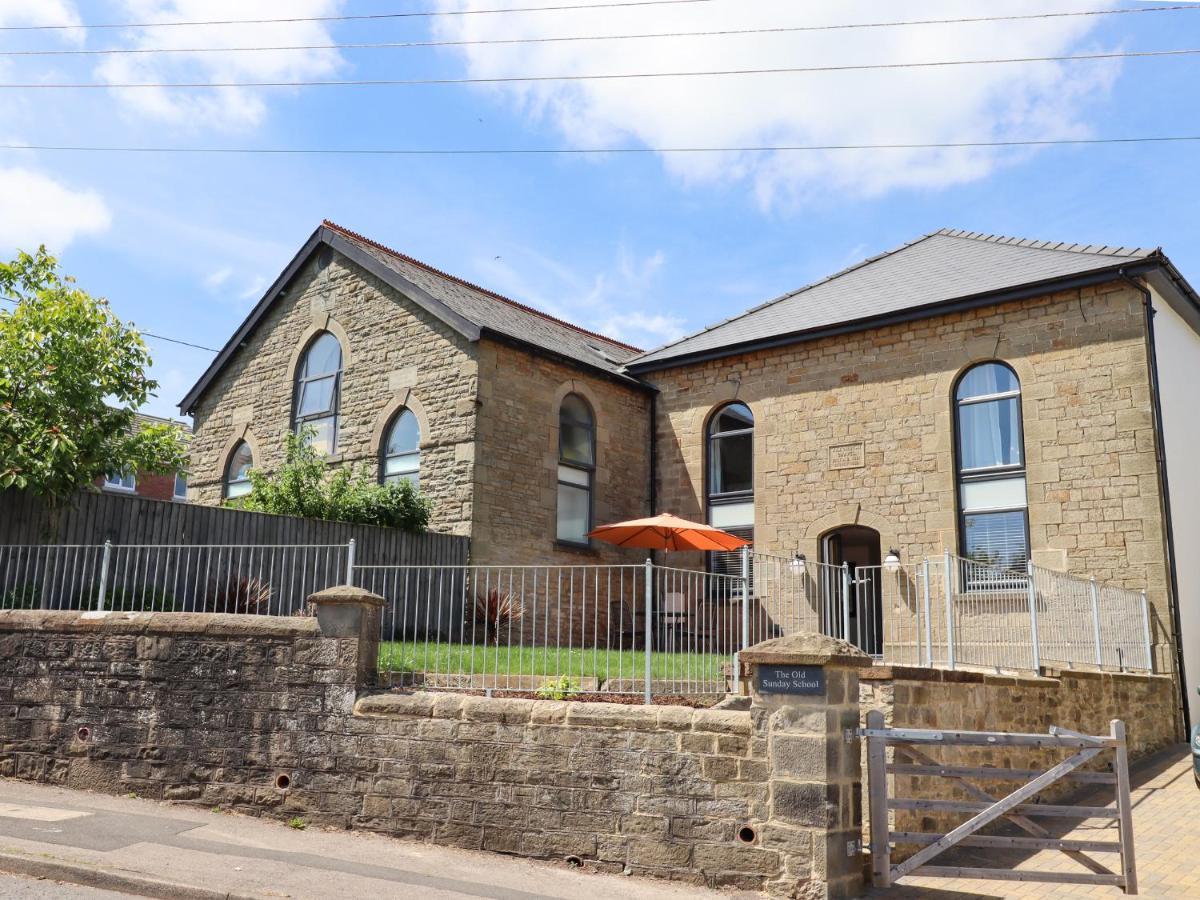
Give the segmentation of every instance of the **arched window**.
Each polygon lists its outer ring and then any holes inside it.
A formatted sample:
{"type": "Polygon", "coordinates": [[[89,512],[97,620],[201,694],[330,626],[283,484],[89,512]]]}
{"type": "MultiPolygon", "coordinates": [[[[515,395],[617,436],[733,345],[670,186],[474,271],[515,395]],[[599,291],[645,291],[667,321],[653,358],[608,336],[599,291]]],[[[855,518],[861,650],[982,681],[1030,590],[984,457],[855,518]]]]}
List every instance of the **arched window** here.
{"type": "Polygon", "coordinates": [[[342,351],[337,339],[331,332],[321,332],[310,344],[301,358],[296,377],[294,408],[294,427],[297,432],[306,427],[312,429],[311,445],[321,452],[331,455],[336,450],[342,367],[342,351]]]}
{"type": "Polygon", "coordinates": [[[253,454],[249,444],[244,440],[238,442],[228,460],[223,477],[225,498],[233,499],[247,495],[251,492],[252,486],[248,476],[249,471],[254,465],[253,454]]]}
{"type": "MultiPolygon", "coordinates": [[[[708,520],[710,524],[752,541],[754,526],[753,459],[754,416],[749,407],[740,401],[723,406],[710,418],[707,433],[706,491],[708,520]]],[[[710,569],[740,575],[740,552],[710,554],[710,569]]]]}
{"type": "Polygon", "coordinates": [[[1014,571],[1025,571],[1029,558],[1027,502],[1020,387],[1019,379],[1011,368],[1001,362],[985,362],[970,368],[960,377],[955,394],[955,420],[959,493],[961,551],[968,559],[1014,571]]]}
{"type": "Polygon", "coordinates": [[[393,418],[387,430],[382,450],[381,471],[381,481],[386,482],[408,481],[415,489],[419,488],[420,450],[420,426],[415,415],[410,409],[401,408],[393,418]]]}
{"type": "Polygon", "coordinates": [[[595,425],[593,413],[586,401],[576,394],[569,394],[562,401],[559,414],[559,459],[557,481],[557,540],[573,544],[588,544],[587,533],[592,527],[592,494],[595,465],[595,425]]]}

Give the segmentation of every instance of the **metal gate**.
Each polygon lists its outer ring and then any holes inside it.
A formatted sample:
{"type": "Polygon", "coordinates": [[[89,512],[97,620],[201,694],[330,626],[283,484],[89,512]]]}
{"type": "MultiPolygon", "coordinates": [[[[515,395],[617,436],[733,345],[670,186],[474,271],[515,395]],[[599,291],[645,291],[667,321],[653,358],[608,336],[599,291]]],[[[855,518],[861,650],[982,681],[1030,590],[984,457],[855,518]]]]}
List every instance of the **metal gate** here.
{"type": "Polygon", "coordinates": [[[1125,724],[1113,719],[1108,736],[1092,736],[1053,726],[1048,734],[1029,734],[886,728],[881,711],[871,711],[859,734],[866,739],[869,782],[870,841],[873,877],[876,886],[886,886],[907,875],[1109,885],[1123,888],[1126,894],[1137,894],[1125,724]],[[1058,849],[1091,871],[1074,873],[939,865],[929,864],[936,856],[955,846],[1007,849],[1058,849]],[[1061,748],[1075,751],[1071,756],[1046,770],[941,764],[918,748],[938,746],[1061,748]],[[1057,781],[1114,784],[1116,808],[1034,803],[1034,796],[1057,781]],[[889,797],[888,775],[922,776],[953,779],[975,802],[889,797]],[[1117,822],[1118,841],[1059,839],[1034,821],[1032,817],[1104,818],[1117,822]],[[893,810],[974,814],[966,821],[946,833],[891,831],[888,813],[893,810]],[[1028,837],[977,834],[981,828],[1005,818],[1028,833],[1028,837]],[[977,780],[1026,782],[1013,792],[999,798],[971,782],[977,780]],[[891,863],[891,844],[917,845],[923,848],[895,866],[891,863]],[[1107,752],[1114,754],[1110,771],[1079,771],[1084,764],[1107,752]],[[1119,870],[1115,872],[1086,853],[1119,853],[1119,870]],[[886,751],[890,745],[896,758],[889,762],[886,751]]]}

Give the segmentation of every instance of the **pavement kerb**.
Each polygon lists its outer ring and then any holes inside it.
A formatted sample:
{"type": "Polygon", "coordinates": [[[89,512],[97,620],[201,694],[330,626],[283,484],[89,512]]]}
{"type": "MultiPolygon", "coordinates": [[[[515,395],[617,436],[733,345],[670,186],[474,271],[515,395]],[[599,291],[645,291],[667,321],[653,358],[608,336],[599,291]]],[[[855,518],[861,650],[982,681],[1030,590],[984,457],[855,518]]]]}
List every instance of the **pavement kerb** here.
{"type": "Polygon", "coordinates": [[[239,894],[207,889],[141,875],[125,874],[83,864],[69,862],[50,856],[30,856],[9,850],[0,850],[0,872],[52,880],[162,900],[261,900],[253,895],[239,894]]]}

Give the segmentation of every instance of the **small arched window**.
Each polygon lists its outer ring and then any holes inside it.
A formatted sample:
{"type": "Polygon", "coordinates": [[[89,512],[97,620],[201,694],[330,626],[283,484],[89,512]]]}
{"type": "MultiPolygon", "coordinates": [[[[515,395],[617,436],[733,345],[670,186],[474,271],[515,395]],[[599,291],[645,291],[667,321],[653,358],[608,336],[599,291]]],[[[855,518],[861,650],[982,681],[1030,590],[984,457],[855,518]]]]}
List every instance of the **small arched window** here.
{"type": "Polygon", "coordinates": [[[253,488],[249,478],[249,472],[254,464],[253,455],[250,445],[244,440],[238,442],[230,456],[224,472],[224,496],[228,499],[235,499],[249,494],[253,488]]]}
{"type": "Polygon", "coordinates": [[[308,346],[301,358],[296,377],[294,408],[294,427],[297,432],[307,427],[312,430],[311,445],[323,453],[332,454],[336,451],[342,368],[342,349],[337,339],[331,332],[321,332],[308,346]]]}
{"type": "Polygon", "coordinates": [[[420,426],[415,414],[409,409],[402,407],[393,418],[387,430],[382,450],[381,471],[381,481],[386,482],[408,481],[415,489],[419,489],[420,451],[420,426]]]}
{"type": "Polygon", "coordinates": [[[595,423],[592,411],[586,401],[576,394],[569,394],[563,399],[559,413],[559,459],[557,481],[557,540],[574,544],[588,544],[587,533],[591,530],[593,481],[595,469],[595,423]]]}
{"type": "Polygon", "coordinates": [[[1013,571],[1025,571],[1029,558],[1027,500],[1020,383],[1016,373],[1006,364],[992,361],[979,364],[965,371],[957,384],[955,396],[955,422],[959,494],[961,551],[967,559],[1013,571]]]}
{"type": "MultiPolygon", "coordinates": [[[[754,417],[749,407],[743,402],[733,402],[719,409],[709,420],[707,434],[706,492],[708,521],[713,525],[747,540],[753,541],[754,521],[753,461],[754,417]]],[[[714,571],[728,572],[740,575],[740,552],[710,554],[710,568],[714,571]]]]}

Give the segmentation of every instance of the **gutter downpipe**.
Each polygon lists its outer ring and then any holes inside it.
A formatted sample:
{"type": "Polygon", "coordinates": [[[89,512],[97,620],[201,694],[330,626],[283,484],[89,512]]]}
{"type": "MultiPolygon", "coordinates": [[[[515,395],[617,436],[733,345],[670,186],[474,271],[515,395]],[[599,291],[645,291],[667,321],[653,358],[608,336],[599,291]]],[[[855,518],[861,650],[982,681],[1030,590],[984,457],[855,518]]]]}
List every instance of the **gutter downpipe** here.
{"type": "Polygon", "coordinates": [[[1180,600],[1178,586],[1175,546],[1163,426],[1154,325],[1155,312],[1150,291],[1141,283],[1128,275],[1124,267],[1118,270],[1118,276],[1142,296],[1145,315],[1145,329],[1151,400],[1154,428],[1155,453],[1157,457],[1161,512],[1164,521],[1171,600],[1169,605],[1177,670],[1180,687],[1180,710],[1185,735],[1190,731],[1190,712],[1185,677],[1179,605],[1180,600]]]}

